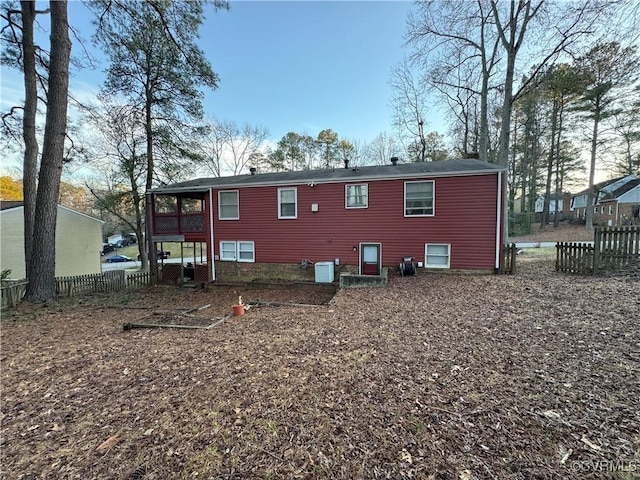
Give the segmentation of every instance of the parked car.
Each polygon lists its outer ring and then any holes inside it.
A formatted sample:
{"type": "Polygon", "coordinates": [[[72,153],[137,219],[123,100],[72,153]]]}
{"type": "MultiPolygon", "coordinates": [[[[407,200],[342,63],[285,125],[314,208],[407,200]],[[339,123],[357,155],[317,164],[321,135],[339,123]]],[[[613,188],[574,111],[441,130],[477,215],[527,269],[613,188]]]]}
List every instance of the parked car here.
{"type": "Polygon", "coordinates": [[[106,258],[105,262],[108,263],[116,263],[133,261],[133,259],[127,256],[123,255],[113,255],[113,256],[106,258]]]}
{"type": "Polygon", "coordinates": [[[103,243],[103,247],[101,253],[102,256],[106,254],[115,250],[115,246],[113,244],[107,243],[103,243]]]}
{"type": "MultiPolygon", "coordinates": [[[[167,259],[170,255],[170,251],[157,251],[157,258],[160,259],[167,259]]],[[[139,262],[141,259],[140,254],[138,254],[137,259],[139,262]]]]}
{"type": "Polygon", "coordinates": [[[121,239],[117,241],[116,240],[115,247],[118,248],[122,248],[127,246],[131,244],[131,241],[127,239],[121,239]]]}

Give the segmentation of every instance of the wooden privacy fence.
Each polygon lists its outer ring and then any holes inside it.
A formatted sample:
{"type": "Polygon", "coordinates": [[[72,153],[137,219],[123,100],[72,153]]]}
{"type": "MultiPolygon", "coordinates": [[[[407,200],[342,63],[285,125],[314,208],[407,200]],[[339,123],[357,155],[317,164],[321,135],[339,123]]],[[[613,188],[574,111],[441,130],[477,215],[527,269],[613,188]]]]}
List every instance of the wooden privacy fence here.
{"type": "MultiPolygon", "coordinates": [[[[111,292],[142,287],[150,284],[151,277],[149,272],[140,272],[127,275],[124,270],[102,272],[101,274],[95,274],[75,276],[61,277],[56,278],[56,290],[59,297],[69,297],[82,294],[102,292],[111,292]]],[[[21,281],[4,284],[2,286],[2,308],[14,308],[17,304],[23,298],[26,291],[27,281],[21,281]]]]}
{"type": "Polygon", "coordinates": [[[511,243],[503,246],[503,255],[500,272],[502,274],[515,274],[516,264],[517,248],[515,243],[511,243]]]}
{"type": "Polygon", "coordinates": [[[595,229],[594,248],[594,256],[593,273],[597,274],[599,270],[606,269],[617,269],[627,266],[632,261],[640,259],[640,226],[625,226],[621,227],[600,227],[595,229]]]}
{"type": "Polygon", "coordinates": [[[594,246],[584,243],[578,243],[558,242],[556,245],[556,262],[555,267],[556,271],[565,273],[588,274],[593,273],[594,246]]]}
{"type": "Polygon", "coordinates": [[[623,268],[634,262],[640,261],[640,226],[626,226],[622,227],[596,227],[594,234],[594,246],[584,243],[571,243],[559,242],[556,246],[556,271],[567,273],[596,274],[602,270],[623,268]]]}

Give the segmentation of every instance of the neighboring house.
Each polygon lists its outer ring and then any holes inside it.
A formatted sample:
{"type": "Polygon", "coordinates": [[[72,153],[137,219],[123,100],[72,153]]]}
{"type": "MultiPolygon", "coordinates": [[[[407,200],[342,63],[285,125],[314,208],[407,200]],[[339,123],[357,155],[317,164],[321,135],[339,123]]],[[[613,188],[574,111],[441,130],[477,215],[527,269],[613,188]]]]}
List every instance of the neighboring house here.
{"type": "Polygon", "coordinates": [[[594,212],[594,224],[603,226],[624,225],[640,225],[640,178],[630,175],[618,182],[600,190],[594,212]]]}
{"type": "MultiPolygon", "coordinates": [[[[640,225],[640,179],[632,174],[596,184],[594,188],[595,193],[592,206],[593,210],[593,225],[609,226],[631,224],[640,225]]],[[[584,219],[586,215],[588,188],[572,196],[572,208],[576,219],[584,219]]]]}
{"type": "MultiPolygon", "coordinates": [[[[549,215],[552,216],[556,214],[556,203],[557,205],[557,212],[562,215],[568,215],[571,209],[571,202],[572,196],[568,191],[563,193],[554,193],[550,194],[549,203],[549,215]]],[[[535,213],[538,215],[542,214],[544,208],[545,196],[543,195],[537,198],[535,204],[535,213]]]]}
{"type": "Polygon", "coordinates": [[[503,243],[504,169],[474,159],[276,173],[254,174],[214,178],[204,178],[152,189],[153,242],[187,242],[205,252],[200,261],[201,272],[195,279],[211,280],[229,278],[230,272],[252,274],[259,270],[265,276],[277,276],[282,268],[329,261],[341,266],[347,265],[363,274],[378,274],[383,266],[397,267],[404,257],[413,257],[420,267],[434,269],[465,269],[494,271],[499,268],[503,243]]]}
{"type": "MultiPolygon", "coordinates": [[[[102,221],[58,204],[57,214],[55,276],[68,276],[101,273],[102,221]]],[[[16,279],[26,278],[24,252],[24,223],[23,202],[1,201],[0,206],[0,266],[1,270],[11,269],[10,277],[16,279]]]]}

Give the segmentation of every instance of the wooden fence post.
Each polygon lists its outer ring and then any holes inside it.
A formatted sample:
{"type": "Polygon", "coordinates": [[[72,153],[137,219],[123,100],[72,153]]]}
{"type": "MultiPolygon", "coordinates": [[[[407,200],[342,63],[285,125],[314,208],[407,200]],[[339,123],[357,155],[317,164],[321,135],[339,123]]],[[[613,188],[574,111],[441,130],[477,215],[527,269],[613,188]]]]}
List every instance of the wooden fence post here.
{"type": "Polygon", "coordinates": [[[595,276],[598,272],[600,264],[600,251],[601,253],[600,243],[602,239],[602,232],[600,228],[596,226],[594,233],[594,240],[593,263],[593,273],[595,276]]]}

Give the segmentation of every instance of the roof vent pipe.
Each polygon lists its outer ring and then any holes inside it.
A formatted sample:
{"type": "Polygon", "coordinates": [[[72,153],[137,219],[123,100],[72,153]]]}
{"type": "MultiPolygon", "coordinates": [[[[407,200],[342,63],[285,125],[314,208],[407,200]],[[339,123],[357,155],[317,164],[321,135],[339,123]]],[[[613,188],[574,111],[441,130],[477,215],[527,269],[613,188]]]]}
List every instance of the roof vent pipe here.
{"type": "Polygon", "coordinates": [[[347,169],[349,168],[349,161],[348,159],[344,159],[344,168],[347,169]]]}
{"type": "Polygon", "coordinates": [[[398,163],[399,158],[397,157],[391,157],[391,159],[390,159],[393,166],[396,166],[398,163]]]}
{"type": "Polygon", "coordinates": [[[255,175],[257,170],[256,167],[250,167],[250,173],[251,175],[255,175]]]}

